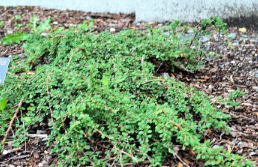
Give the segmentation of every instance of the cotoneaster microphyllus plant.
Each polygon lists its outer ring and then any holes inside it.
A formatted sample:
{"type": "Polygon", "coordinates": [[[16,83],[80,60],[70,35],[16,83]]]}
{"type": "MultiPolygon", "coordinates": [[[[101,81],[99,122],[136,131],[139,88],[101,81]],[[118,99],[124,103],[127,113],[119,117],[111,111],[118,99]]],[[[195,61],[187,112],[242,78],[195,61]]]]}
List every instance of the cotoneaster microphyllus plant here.
{"type": "MultiPolygon", "coordinates": [[[[168,154],[175,154],[174,145],[182,144],[184,148],[191,148],[196,156],[206,161],[206,165],[235,166],[250,166],[254,163],[221,148],[212,150],[208,140],[204,141],[203,133],[209,128],[222,131],[229,132],[226,123],[231,117],[214,106],[208,96],[192,87],[179,82],[172,78],[154,77],[156,62],[161,61],[170,63],[171,67],[187,70],[199,69],[204,56],[203,51],[199,49],[199,35],[208,33],[205,26],[224,27],[220,19],[214,16],[212,19],[208,19],[195,30],[195,36],[190,40],[181,40],[178,36],[176,29],[180,24],[179,20],[167,26],[164,31],[173,32],[168,36],[164,35],[160,28],[149,29],[145,32],[131,29],[122,31],[118,34],[112,34],[106,31],[93,35],[90,28],[91,23],[85,22],[77,27],[71,27],[67,30],[57,30],[44,37],[37,33],[30,34],[26,40],[24,58],[14,57],[8,71],[17,75],[7,75],[5,85],[0,87],[0,97],[8,97],[7,109],[12,116],[16,108],[10,109],[22,99],[23,103],[21,108],[26,126],[22,129],[21,122],[15,121],[15,143],[21,143],[27,138],[24,129],[28,130],[36,121],[41,122],[43,118],[49,118],[51,131],[47,145],[54,144],[51,152],[60,158],[60,165],[69,166],[91,165],[96,166],[117,166],[126,163],[138,163],[148,160],[151,166],[161,166],[164,160],[168,154]],[[32,70],[35,74],[29,75],[32,70]]],[[[0,129],[0,134],[4,134],[8,124],[3,122],[0,129]]],[[[9,121],[2,113],[0,120],[9,121]]]]}

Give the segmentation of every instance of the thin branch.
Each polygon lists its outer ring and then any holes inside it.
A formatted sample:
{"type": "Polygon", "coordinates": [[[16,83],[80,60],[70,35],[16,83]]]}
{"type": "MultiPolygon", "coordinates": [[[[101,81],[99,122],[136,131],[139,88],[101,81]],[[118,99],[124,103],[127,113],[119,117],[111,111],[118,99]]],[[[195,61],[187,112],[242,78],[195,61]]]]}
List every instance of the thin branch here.
{"type": "Polygon", "coordinates": [[[175,156],[186,166],[189,167],[177,154],[172,154],[175,156]]]}
{"type": "Polygon", "coordinates": [[[14,118],[15,119],[18,112],[23,102],[22,101],[21,99],[18,105],[18,109],[17,107],[15,114],[13,116],[9,126],[6,132],[6,134],[2,142],[2,143],[4,147],[4,144],[8,136],[10,130],[11,130],[13,122],[14,122],[14,118]]]}
{"type": "MultiPolygon", "coordinates": [[[[48,74],[46,83],[47,87],[47,92],[49,98],[49,91],[48,84],[48,80],[51,74],[50,72],[49,75],[48,74]]],[[[53,116],[53,112],[51,108],[50,103],[49,104],[49,108],[51,113],[51,117],[52,123],[54,123],[53,116]]]]}
{"type": "Polygon", "coordinates": [[[22,78],[19,76],[8,71],[7,72],[8,74],[13,75],[19,78],[20,79],[25,79],[23,78],[22,78]]]}
{"type": "Polygon", "coordinates": [[[171,123],[176,125],[180,130],[184,130],[182,129],[184,128],[177,123],[172,120],[170,120],[171,123]]]}

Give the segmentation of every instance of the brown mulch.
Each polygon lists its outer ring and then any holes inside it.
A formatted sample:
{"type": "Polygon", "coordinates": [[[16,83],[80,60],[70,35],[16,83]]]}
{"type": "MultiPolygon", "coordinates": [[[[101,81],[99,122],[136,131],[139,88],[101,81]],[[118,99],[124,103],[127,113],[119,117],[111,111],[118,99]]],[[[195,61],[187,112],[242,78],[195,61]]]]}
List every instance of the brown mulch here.
{"type": "MultiPolygon", "coordinates": [[[[258,84],[258,49],[257,45],[258,41],[258,33],[248,28],[246,33],[239,32],[239,27],[228,26],[229,32],[233,37],[232,42],[235,47],[234,51],[219,38],[220,34],[213,32],[212,35],[207,37],[207,41],[204,40],[202,48],[208,51],[213,51],[221,55],[219,58],[210,58],[205,60],[205,65],[200,71],[196,71],[194,74],[180,71],[176,71],[175,76],[180,81],[193,86],[209,95],[212,100],[217,96],[228,97],[230,91],[239,89],[247,92],[248,95],[238,100],[241,106],[241,109],[234,109],[215,103],[214,104],[230,114],[233,118],[228,122],[228,126],[232,129],[229,135],[222,133],[211,131],[207,131],[205,138],[211,140],[210,144],[215,148],[222,145],[226,149],[245,157],[250,160],[256,161],[256,166],[258,166],[258,124],[257,120],[258,114],[258,102],[257,98],[258,84]]],[[[86,20],[96,19],[94,27],[96,33],[114,28],[117,34],[120,30],[131,28],[143,30],[146,23],[142,22],[135,22],[135,18],[134,14],[121,14],[99,13],[94,13],[78,11],[48,9],[38,7],[25,7],[21,6],[17,7],[0,7],[0,21],[3,20],[5,24],[0,27],[0,39],[4,37],[7,33],[16,33],[15,24],[21,24],[23,29],[19,28],[16,30],[29,32],[29,28],[25,26],[29,21],[32,15],[36,14],[41,21],[46,20],[50,15],[54,21],[52,24],[53,29],[63,26],[67,28],[72,25],[77,25],[86,20]],[[23,20],[17,20],[13,17],[24,14],[21,18],[23,20]]],[[[18,149],[12,149],[12,137],[7,137],[8,145],[5,154],[0,155],[0,166],[45,166],[56,165],[59,160],[58,157],[49,154],[51,150],[51,146],[47,147],[45,143],[50,130],[47,126],[47,119],[46,122],[36,124],[30,129],[29,134],[34,134],[37,136],[32,137],[18,149]]],[[[178,151],[177,156],[168,156],[163,165],[166,166],[203,166],[203,161],[197,160],[193,152],[189,150],[181,151],[181,146],[174,146],[178,151]]],[[[0,57],[7,57],[10,55],[20,54],[24,52],[22,44],[0,45],[0,57]]],[[[165,74],[171,77],[171,71],[162,65],[160,65],[157,76],[165,74]]],[[[149,23],[153,26],[164,26],[164,23],[149,23]]],[[[140,166],[148,166],[148,162],[137,165],[140,166]]]]}

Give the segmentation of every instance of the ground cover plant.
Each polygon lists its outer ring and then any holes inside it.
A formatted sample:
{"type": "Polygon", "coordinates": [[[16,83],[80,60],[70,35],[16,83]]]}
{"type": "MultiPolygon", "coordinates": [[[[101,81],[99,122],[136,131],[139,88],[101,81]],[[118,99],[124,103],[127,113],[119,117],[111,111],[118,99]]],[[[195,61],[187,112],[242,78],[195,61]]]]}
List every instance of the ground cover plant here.
{"type": "MultiPolygon", "coordinates": [[[[7,75],[5,85],[0,87],[1,92],[0,97],[8,101],[1,114],[1,134],[5,134],[9,122],[18,110],[22,113],[13,124],[15,131],[13,146],[16,147],[27,139],[26,135],[30,127],[37,122],[41,122],[45,119],[49,119],[50,134],[48,144],[54,144],[53,154],[57,154],[62,160],[60,164],[71,166],[89,164],[96,166],[101,166],[143,162],[147,159],[152,166],[161,166],[163,161],[168,154],[176,154],[173,145],[180,144],[193,150],[197,157],[205,160],[207,165],[234,166],[251,166],[253,163],[222,148],[212,149],[209,144],[209,140],[204,140],[203,133],[209,128],[229,132],[225,122],[231,118],[214,106],[208,96],[192,87],[188,87],[170,77],[155,77],[154,73],[158,70],[156,62],[161,61],[171,66],[171,72],[176,68],[187,71],[199,69],[205,57],[213,54],[205,55],[203,50],[199,49],[200,44],[199,37],[210,33],[206,31],[207,26],[211,26],[226,33],[224,22],[213,15],[212,19],[207,19],[201,22],[200,27],[195,28],[193,38],[184,40],[180,39],[176,29],[180,24],[179,20],[169,24],[164,30],[157,28],[150,28],[145,32],[133,30],[125,30],[116,35],[106,31],[96,35],[92,34],[90,27],[94,24],[85,22],[77,27],[71,27],[65,31],[60,28],[44,37],[40,34],[47,29],[51,29],[48,25],[51,19],[37,25],[37,19],[32,19],[32,32],[28,34],[18,33],[12,36],[8,36],[0,41],[4,44],[8,44],[25,40],[25,53],[23,57],[13,56],[9,69],[11,75],[7,75]],[[103,141],[101,152],[92,150],[92,146],[98,141],[103,141]],[[169,32],[169,36],[163,35],[164,31],[169,32]]],[[[224,99],[218,99],[222,104],[224,99]]],[[[235,93],[232,98],[239,95],[235,93]]],[[[229,102],[232,106],[236,104],[229,102]]]]}

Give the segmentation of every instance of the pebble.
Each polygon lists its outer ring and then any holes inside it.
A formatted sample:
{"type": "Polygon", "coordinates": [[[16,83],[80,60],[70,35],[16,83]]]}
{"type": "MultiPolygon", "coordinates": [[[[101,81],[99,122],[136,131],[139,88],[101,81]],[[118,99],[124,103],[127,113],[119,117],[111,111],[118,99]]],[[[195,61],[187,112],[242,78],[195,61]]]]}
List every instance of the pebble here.
{"type": "Polygon", "coordinates": [[[167,73],[163,73],[163,75],[165,78],[169,78],[169,74],[167,73]]]}
{"type": "Polygon", "coordinates": [[[109,24],[110,27],[115,27],[115,24],[109,24]]]}
{"type": "Polygon", "coordinates": [[[231,33],[227,36],[231,38],[231,40],[235,39],[236,38],[236,34],[235,33],[231,33]]]}
{"type": "Polygon", "coordinates": [[[207,42],[208,40],[208,38],[203,36],[200,38],[201,43],[202,42],[207,42]]]}
{"type": "Polygon", "coordinates": [[[192,39],[191,38],[193,37],[190,35],[181,35],[178,37],[182,40],[192,39]]]}
{"type": "Polygon", "coordinates": [[[49,35],[46,33],[41,33],[41,36],[46,37],[49,35]]]}
{"type": "Polygon", "coordinates": [[[213,37],[215,41],[218,41],[218,37],[216,36],[213,37]]]}
{"type": "Polygon", "coordinates": [[[235,42],[230,45],[235,46],[239,46],[239,45],[238,41],[237,43],[235,42]]]}
{"type": "Polygon", "coordinates": [[[188,30],[187,33],[192,34],[194,33],[194,30],[190,29],[192,30],[188,30]]]}
{"type": "Polygon", "coordinates": [[[240,37],[240,40],[245,41],[249,41],[249,38],[244,37],[240,37]]]}
{"type": "Polygon", "coordinates": [[[92,18],[90,16],[86,16],[86,20],[92,20],[92,18]]]}
{"type": "Polygon", "coordinates": [[[256,152],[252,152],[248,155],[251,156],[253,156],[258,154],[256,152]]]}
{"type": "Polygon", "coordinates": [[[114,28],[110,28],[110,32],[112,33],[116,31],[116,29],[114,28]]]}
{"type": "Polygon", "coordinates": [[[217,149],[221,146],[218,145],[215,145],[211,148],[216,149],[217,149]]]}
{"type": "Polygon", "coordinates": [[[7,29],[7,34],[12,34],[13,32],[11,29],[7,29]]]}
{"type": "Polygon", "coordinates": [[[168,36],[169,36],[170,33],[168,32],[163,32],[163,35],[168,36]]]}
{"type": "Polygon", "coordinates": [[[254,43],[258,40],[256,39],[252,38],[251,37],[249,41],[253,43],[254,43]]]}
{"type": "Polygon", "coordinates": [[[220,68],[224,69],[224,65],[219,65],[220,68]]]}

